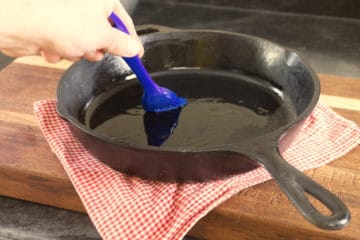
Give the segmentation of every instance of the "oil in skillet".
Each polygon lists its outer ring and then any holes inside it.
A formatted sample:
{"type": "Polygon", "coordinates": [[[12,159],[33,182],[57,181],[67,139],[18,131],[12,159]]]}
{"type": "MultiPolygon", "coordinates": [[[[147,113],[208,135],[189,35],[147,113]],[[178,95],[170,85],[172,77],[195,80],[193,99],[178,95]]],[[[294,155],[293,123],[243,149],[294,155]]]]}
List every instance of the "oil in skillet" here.
{"type": "Polygon", "coordinates": [[[173,72],[158,73],[153,75],[154,80],[172,89],[187,98],[189,104],[171,118],[167,115],[164,119],[156,115],[145,115],[140,102],[134,99],[139,99],[142,93],[140,88],[136,82],[129,82],[118,91],[107,96],[102,96],[100,100],[95,100],[90,106],[85,118],[88,125],[97,133],[121,141],[170,147],[212,147],[244,140],[255,136],[259,136],[278,128],[288,121],[294,113],[289,111],[282,103],[281,96],[268,85],[257,82],[250,82],[241,78],[241,75],[218,73],[210,71],[179,71],[173,72]],[[148,140],[152,137],[156,139],[157,144],[148,140]]]}

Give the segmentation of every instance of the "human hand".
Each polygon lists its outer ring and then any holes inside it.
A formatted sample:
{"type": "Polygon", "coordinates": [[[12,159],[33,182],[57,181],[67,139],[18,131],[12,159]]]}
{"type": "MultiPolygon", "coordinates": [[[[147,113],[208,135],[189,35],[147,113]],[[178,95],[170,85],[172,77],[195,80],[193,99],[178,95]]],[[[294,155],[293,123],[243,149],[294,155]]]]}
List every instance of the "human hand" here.
{"type": "Polygon", "coordinates": [[[118,0],[0,0],[1,7],[0,12],[0,51],[9,56],[16,57],[41,54],[48,62],[54,63],[64,59],[75,61],[84,58],[94,62],[102,59],[105,52],[126,57],[143,54],[143,47],[136,33],[132,20],[118,0]],[[127,35],[112,27],[108,20],[108,17],[112,11],[120,17],[127,27],[131,35],[127,35]]]}

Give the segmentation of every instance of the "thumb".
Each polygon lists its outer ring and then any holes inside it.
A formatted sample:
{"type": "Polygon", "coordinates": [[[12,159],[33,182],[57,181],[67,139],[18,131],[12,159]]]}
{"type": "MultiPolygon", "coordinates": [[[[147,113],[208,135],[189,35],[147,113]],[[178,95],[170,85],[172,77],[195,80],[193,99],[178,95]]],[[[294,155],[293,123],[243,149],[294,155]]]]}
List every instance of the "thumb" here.
{"type": "Polygon", "coordinates": [[[109,31],[104,41],[103,51],[107,52],[111,54],[126,57],[132,57],[139,54],[140,53],[142,48],[138,40],[132,36],[124,33],[114,28],[110,27],[109,31]]]}

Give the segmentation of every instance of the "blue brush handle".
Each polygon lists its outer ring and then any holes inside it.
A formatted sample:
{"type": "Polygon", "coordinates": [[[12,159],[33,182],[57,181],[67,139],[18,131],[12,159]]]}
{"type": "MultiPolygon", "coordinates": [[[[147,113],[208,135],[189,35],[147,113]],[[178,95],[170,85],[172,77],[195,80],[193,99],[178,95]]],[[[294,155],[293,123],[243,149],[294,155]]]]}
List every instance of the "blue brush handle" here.
{"type": "MultiPolygon", "coordinates": [[[[156,83],[154,82],[143,65],[139,57],[137,56],[133,56],[135,57],[123,57],[123,58],[128,65],[130,67],[137,77],[142,86],[146,92],[152,92],[156,91],[159,92],[160,90],[156,83]]],[[[115,28],[127,34],[130,34],[124,23],[121,20],[113,11],[109,17],[113,23],[115,28]]]]}

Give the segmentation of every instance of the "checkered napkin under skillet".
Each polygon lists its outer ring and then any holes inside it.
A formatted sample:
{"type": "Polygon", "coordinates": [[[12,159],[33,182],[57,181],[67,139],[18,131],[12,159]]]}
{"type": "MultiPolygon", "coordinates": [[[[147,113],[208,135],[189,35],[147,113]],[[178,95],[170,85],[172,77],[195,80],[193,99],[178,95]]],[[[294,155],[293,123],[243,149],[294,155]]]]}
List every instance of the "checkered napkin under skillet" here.
{"type": "MultiPolygon", "coordinates": [[[[204,183],[181,184],[153,182],[131,177],[113,170],[96,159],[72,136],[68,122],[59,117],[56,111],[56,100],[44,100],[34,103],[34,110],[42,131],[52,150],[57,155],[82,201],[93,223],[102,237],[106,239],[157,240],[162,239],[181,239],[197,221],[215,207],[243,189],[265,181],[271,178],[265,170],[261,168],[223,180],[204,183]]],[[[286,160],[299,169],[304,170],[321,166],[343,155],[360,143],[360,128],[354,123],[345,119],[323,105],[318,105],[306,122],[304,127],[291,147],[282,154],[286,160]]]]}

